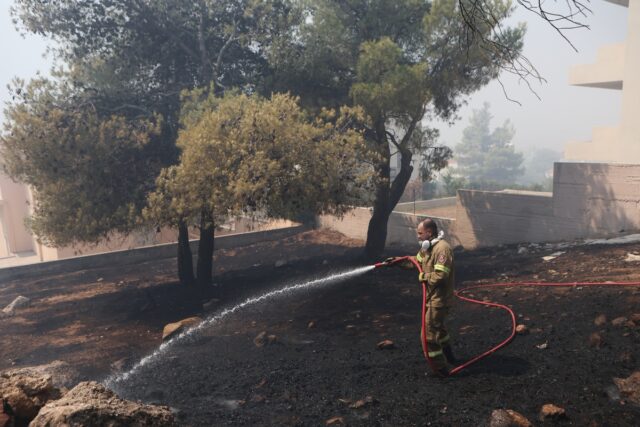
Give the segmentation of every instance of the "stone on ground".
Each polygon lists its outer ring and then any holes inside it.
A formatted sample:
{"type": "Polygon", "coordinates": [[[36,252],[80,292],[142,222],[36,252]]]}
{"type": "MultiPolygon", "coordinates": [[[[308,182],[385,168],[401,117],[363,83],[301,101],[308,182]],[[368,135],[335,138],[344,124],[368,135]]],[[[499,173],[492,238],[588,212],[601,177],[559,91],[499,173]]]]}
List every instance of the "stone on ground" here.
{"type": "Polygon", "coordinates": [[[61,391],[54,386],[52,376],[49,374],[28,368],[22,368],[4,371],[0,375],[0,398],[9,407],[11,412],[20,423],[27,423],[35,417],[40,409],[50,400],[61,398],[61,391]]]}
{"type": "Polygon", "coordinates": [[[604,344],[604,340],[600,334],[596,332],[592,333],[589,337],[589,346],[593,348],[601,348],[604,344]]]}
{"type": "Polygon", "coordinates": [[[618,327],[626,324],[628,320],[626,317],[620,316],[622,317],[618,317],[612,320],[611,323],[613,326],[618,327]]]}
{"type": "Polygon", "coordinates": [[[9,415],[3,412],[0,412],[0,427],[9,427],[12,425],[13,421],[12,417],[9,415]]]}
{"type": "Polygon", "coordinates": [[[274,344],[278,342],[277,336],[275,335],[269,335],[266,331],[262,331],[255,337],[253,341],[257,348],[258,347],[263,347],[266,345],[270,345],[274,344]]]}
{"type": "Polygon", "coordinates": [[[30,427],[60,426],[87,426],[91,425],[116,426],[146,426],[169,427],[178,426],[170,409],[165,406],[157,406],[128,401],[122,399],[101,384],[92,381],[80,383],[66,394],[63,398],[47,403],[40,411],[35,419],[31,422],[30,427]]]}
{"type": "Polygon", "coordinates": [[[23,296],[19,296],[13,300],[10,304],[5,307],[2,311],[5,315],[12,315],[14,314],[16,309],[23,308],[29,306],[29,305],[31,301],[29,298],[23,296]]]}
{"type": "Polygon", "coordinates": [[[640,371],[636,371],[628,377],[623,379],[619,378],[614,378],[614,382],[618,389],[620,393],[620,397],[628,401],[637,405],[640,405],[640,371]]]}
{"type": "Polygon", "coordinates": [[[168,324],[164,327],[162,336],[162,340],[165,341],[180,333],[185,329],[199,324],[203,320],[199,317],[191,317],[172,323],[168,324]]]}
{"type": "Polygon", "coordinates": [[[529,332],[529,330],[527,326],[523,324],[520,324],[516,326],[516,333],[519,335],[527,335],[529,332]]]}
{"type": "Polygon", "coordinates": [[[489,427],[533,427],[533,424],[525,417],[521,414],[515,411],[511,410],[497,409],[492,412],[491,417],[489,421],[489,427]]]}
{"type": "Polygon", "coordinates": [[[365,398],[358,400],[355,402],[349,405],[350,408],[357,409],[358,409],[375,404],[375,399],[371,396],[366,396],[365,398]]]}
{"type": "Polygon", "coordinates": [[[391,349],[395,348],[395,345],[393,341],[388,339],[382,341],[377,344],[377,348],[381,350],[391,349]]]}
{"type": "Polygon", "coordinates": [[[540,421],[550,420],[557,420],[561,419],[566,418],[566,413],[564,409],[553,404],[546,404],[542,406],[540,411],[539,416],[540,421]]]}
{"type": "Polygon", "coordinates": [[[594,324],[597,326],[604,326],[607,322],[607,318],[605,314],[599,314],[594,320],[594,324]]]}
{"type": "Polygon", "coordinates": [[[344,425],[345,423],[344,418],[342,417],[336,416],[326,420],[325,425],[344,425]]]}

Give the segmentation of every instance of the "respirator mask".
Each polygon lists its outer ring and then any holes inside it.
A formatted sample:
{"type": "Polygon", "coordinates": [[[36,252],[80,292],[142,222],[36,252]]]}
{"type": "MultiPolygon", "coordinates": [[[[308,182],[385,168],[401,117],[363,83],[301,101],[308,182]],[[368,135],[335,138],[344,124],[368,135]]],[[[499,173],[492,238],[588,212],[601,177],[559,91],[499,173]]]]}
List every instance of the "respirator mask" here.
{"type": "Polygon", "coordinates": [[[444,238],[444,231],[440,230],[437,237],[431,240],[418,241],[419,246],[422,251],[426,251],[436,244],[438,242],[444,238]]]}

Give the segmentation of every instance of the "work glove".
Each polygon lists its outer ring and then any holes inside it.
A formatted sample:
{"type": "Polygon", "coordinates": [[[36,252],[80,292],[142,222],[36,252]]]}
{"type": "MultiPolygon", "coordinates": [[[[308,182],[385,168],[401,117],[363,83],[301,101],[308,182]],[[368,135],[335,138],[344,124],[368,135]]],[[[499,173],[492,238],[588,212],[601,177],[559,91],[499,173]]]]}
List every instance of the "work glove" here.
{"type": "Polygon", "coordinates": [[[420,272],[419,275],[419,281],[422,282],[426,282],[427,280],[427,274],[423,272],[420,272]]]}

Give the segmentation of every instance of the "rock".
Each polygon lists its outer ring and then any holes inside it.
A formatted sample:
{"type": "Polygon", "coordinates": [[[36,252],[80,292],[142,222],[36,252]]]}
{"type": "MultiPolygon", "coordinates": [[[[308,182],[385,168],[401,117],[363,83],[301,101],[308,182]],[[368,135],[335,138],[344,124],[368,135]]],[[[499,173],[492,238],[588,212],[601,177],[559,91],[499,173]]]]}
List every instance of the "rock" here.
{"type": "Polygon", "coordinates": [[[636,325],[640,325],[640,313],[635,313],[630,316],[630,320],[636,324],[636,325]]]}
{"type": "Polygon", "coordinates": [[[253,341],[256,347],[262,347],[266,344],[267,340],[267,332],[265,331],[261,331],[253,340],[253,341]]]}
{"type": "Polygon", "coordinates": [[[628,377],[624,379],[618,378],[614,378],[613,380],[619,391],[621,398],[640,406],[640,371],[636,371],[628,377]]]}
{"type": "Polygon", "coordinates": [[[344,425],[345,423],[344,418],[342,417],[336,416],[326,420],[325,425],[344,425]]]}
{"type": "Polygon", "coordinates": [[[520,324],[516,326],[516,333],[519,335],[527,335],[529,332],[529,330],[527,326],[523,324],[520,324]]]}
{"type": "Polygon", "coordinates": [[[375,399],[371,396],[366,396],[366,397],[357,401],[350,405],[349,406],[349,407],[354,409],[358,409],[371,405],[375,403],[375,399]]]}
{"type": "Polygon", "coordinates": [[[253,341],[257,348],[258,347],[264,347],[265,345],[269,345],[274,344],[278,342],[277,336],[275,335],[268,335],[266,331],[262,331],[255,337],[253,341]]]}
{"type": "Polygon", "coordinates": [[[10,304],[5,307],[5,308],[1,311],[7,315],[12,315],[14,314],[16,309],[27,307],[28,307],[31,301],[30,299],[23,296],[19,296],[13,300],[10,304]]]}
{"type": "Polygon", "coordinates": [[[627,255],[624,261],[629,262],[636,262],[640,261],[640,255],[633,254],[631,253],[627,253],[627,255]]]}
{"type": "Polygon", "coordinates": [[[66,362],[60,360],[56,360],[48,364],[31,367],[22,369],[49,375],[51,375],[53,386],[61,389],[66,388],[70,388],[76,385],[80,379],[80,374],[77,369],[66,362]]]}
{"type": "Polygon", "coordinates": [[[607,319],[606,315],[602,314],[601,314],[597,316],[594,321],[594,324],[599,327],[603,326],[607,323],[607,319]]]}
{"type": "Polygon", "coordinates": [[[626,317],[620,316],[622,317],[618,317],[612,320],[611,323],[613,326],[618,327],[623,325],[627,323],[628,319],[626,317]]]}
{"type": "Polygon", "coordinates": [[[208,301],[203,304],[203,310],[206,311],[210,311],[216,308],[218,305],[220,301],[219,299],[215,299],[215,298],[208,301]]]}
{"type": "Polygon", "coordinates": [[[0,412],[0,427],[9,427],[12,425],[12,421],[13,421],[11,416],[3,412],[0,412]]]}
{"type": "Polygon", "coordinates": [[[596,348],[601,348],[604,344],[605,341],[599,333],[595,332],[596,333],[592,333],[589,337],[589,347],[596,348]]]}
{"type": "Polygon", "coordinates": [[[523,254],[527,254],[529,252],[527,248],[524,246],[518,247],[517,254],[521,255],[523,254]]]}
{"type": "Polygon", "coordinates": [[[42,408],[35,419],[31,422],[30,427],[39,427],[65,425],[74,426],[90,425],[117,426],[147,426],[170,427],[177,426],[174,416],[169,408],[165,406],[146,405],[121,399],[117,395],[100,384],[92,381],[80,383],[66,394],[63,398],[50,402],[42,408]]]}
{"type": "Polygon", "coordinates": [[[566,414],[564,409],[553,404],[546,404],[542,406],[539,415],[539,421],[543,421],[551,419],[552,420],[557,420],[561,419],[566,418],[566,414]]]}
{"type": "Polygon", "coordinates": [[[491,417],[489,421],[489,427],[533,427],[532,423],[525,417],[521,414],[515,411],[511,410],[497,409],[492,412],[491,417]]]}
{"type": "Polygon", "coordinates": [[[199,317],[191,317],[179,321],[174,323],[167,324],[163,329],[162,340],[165,341],[175,336],[181,332],[185,329],[199,324],[203,320],[199,317]]]}
{"type": "Polygon", "coordinates": [[[377,344],[377,348],[380,350],[394,349],[395,347],[395,345],[393,341],[388,339],[382,341],[377,344]]]}
{"type": "Polygon", "coordinates": [[[545,261],[550,261],[565,253],[564,251],[557,251],[547,256],[543,256],[542,259],[545,261]]]}
{"type": "Polygon", "coordinates": [[[19,424],[25,423],[25,425],[37,415],[39,410],[50,400],[60,398],[62,394],[59,389],[54,386],[52,376],[49,374],[35,370],[31,368],[22,368],[5,371],[0,374],[0,395],[9,408],[11,412],[15,417],[19,424]]]}
{"type": "Polygon", "coordinates": [[[536,348],[541,349],[539,350],[544,350],[548,348],[548,342],[544,342],[544,343],[537,345],[536,344],[536,348]]]}
{"type": "Polygon", "coordinates": [[[316,324],[315,321],[310,321],[307,326],[308,330],[309,329],[315,328],[316,324]]]}
{"type": "Polygon", "coordinates": [[[274,265],[276,269],[287,265],[287,261],[283,259],[279,259],[281,260],[277,260],[274,265]]]}

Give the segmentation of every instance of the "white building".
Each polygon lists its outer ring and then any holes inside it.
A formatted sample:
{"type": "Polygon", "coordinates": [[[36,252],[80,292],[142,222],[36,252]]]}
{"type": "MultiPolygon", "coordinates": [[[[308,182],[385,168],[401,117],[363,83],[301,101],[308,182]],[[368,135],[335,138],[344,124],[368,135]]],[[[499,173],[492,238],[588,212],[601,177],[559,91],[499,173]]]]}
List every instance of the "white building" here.
{"type": "MultiPolygon", "coordinates": [[[[612,127],[594,128],[591,142],[569,142],[565,149],[565,159],[571,161],[587,161],[621,163],[640,163],[640,72],[640,4],[640,0],[605,0],[616,5],[628,8],[628,29],[626,40],[622,43],[604,46],[599,49],[595,63],[575,66],[571,68],[569,81],[572,85],[615,90],[622,90],[622,115],[620,124],[612,127]]],[[[566,114],[572,114],[569,110],[566,114]]]]}

